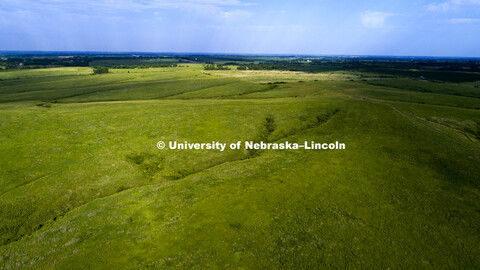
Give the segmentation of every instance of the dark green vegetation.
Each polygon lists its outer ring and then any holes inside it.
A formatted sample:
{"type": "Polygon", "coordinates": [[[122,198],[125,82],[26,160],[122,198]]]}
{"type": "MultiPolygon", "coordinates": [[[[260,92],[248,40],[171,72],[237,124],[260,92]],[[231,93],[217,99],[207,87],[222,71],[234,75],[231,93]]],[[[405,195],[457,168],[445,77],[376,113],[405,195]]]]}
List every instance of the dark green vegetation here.
{"type": "MultiPolygon", "coordinates": [[[[299,269],[332,268],[480,268],[480,103],[479,74],[471,71],[386,67],[339,68],[335,71],[323,65],[328,72],[294,72],[274,67],[270,70],[204,70],[204,65],[191,63],[187,66],[141,69],[110,69],[110,73],[94,77],[90,67],[72,67],[5,71],[0,73],[0,269],[101,269],[196,268],[299,269]],[[223,152],[207,150],[157,150],[156,143],[160,141],[219,142],[231,143],[239,141],[290,142],[341,142],[347,145],[344,151],[227,150],[223,152]]],[[[215,64],[234,66],[245,58],[234,57],[215,64]]]]}
{"type": "Polygon", "coordinates": [[[109,68],[104,66],[97,66],[93,68],[93,74],[104,74],[109,73],[109,68]]]}
{"type": "Polygon", "coordinates": [[[207,64],[204,66],[204,70],[230,70],[230,68],[226,66],[218,64],[207,64]]]}

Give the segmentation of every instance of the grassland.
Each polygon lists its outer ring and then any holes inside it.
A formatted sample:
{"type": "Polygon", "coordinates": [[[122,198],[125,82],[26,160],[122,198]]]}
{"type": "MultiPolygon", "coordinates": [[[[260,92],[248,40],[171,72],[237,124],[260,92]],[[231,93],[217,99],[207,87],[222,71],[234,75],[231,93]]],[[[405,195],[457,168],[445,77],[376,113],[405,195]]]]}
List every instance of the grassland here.
{"type": "Polygon", "coordinates": [[[409,77],[402,73],[386,76],[373,72],[336,72],[310,73],[283,71],[204,71],[200,64],[189,64],[183,67],[111,70],[110,74],[90,75],[91,68],[62,68],[0,72],[0,269],[229,269],[404,268],[480,268],[480,90],[477,82],[429,81],[409,77]],[[346,151],[269,150],[265,151],[158,150],[155,144],[161,140],[204,142],[268,141],[272,142],[339,141],[347,145],[346,151]]]}

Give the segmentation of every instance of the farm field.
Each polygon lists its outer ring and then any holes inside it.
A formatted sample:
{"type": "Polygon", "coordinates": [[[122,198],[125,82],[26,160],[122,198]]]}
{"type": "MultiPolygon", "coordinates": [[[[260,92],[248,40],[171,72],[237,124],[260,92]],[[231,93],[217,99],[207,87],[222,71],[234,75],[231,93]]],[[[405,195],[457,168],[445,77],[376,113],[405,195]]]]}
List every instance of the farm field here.
{"type": "Polygon", "coordinates": [[[311,72],[275,70],[204,70],[202,64],[188,63],[178,67],[134,69],[111,69],[109,74],[92,75],[91,67],[64,67],[0,72],[0,269],[286,269],[351,268],[388,269],[437,268],[480,268],[480,74],[472,72],[461,74],[430,71],[434,80],[419,80],[416,71],[383,74],[378,70],[311,72]],[[271,142],[340,142],[346,144],[346,150],[187,150],[157,149],[157,141],[234,143],[238,141],[271,142]]]}

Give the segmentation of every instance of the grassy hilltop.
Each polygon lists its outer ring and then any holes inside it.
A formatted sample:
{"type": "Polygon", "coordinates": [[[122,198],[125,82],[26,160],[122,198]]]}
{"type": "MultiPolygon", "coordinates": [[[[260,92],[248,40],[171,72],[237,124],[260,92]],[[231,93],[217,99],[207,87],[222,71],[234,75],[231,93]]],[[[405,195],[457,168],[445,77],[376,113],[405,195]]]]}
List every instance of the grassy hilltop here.
{"type": "Polygon", "coordinates": [[[204,70],[201,64],[185,63],[180,66],[142,69],[111,69],[109,74],[93,75],[90,66],[0,71],[0,269],[223,269],[408,268],[480,268],[480,99],[480,73],[455,71],[427,71],[433,79],[420,80],[418,71],[387,72],[379,69],[335,70],[316,72],[278,70],[228,70],[204,70]],[[223,152],[208,150],[158,150],[157,141],[222,142],[253,141],[276,142],[343,142],[347,150],[339,151],[317,150],[227,150],[223,152]]]}

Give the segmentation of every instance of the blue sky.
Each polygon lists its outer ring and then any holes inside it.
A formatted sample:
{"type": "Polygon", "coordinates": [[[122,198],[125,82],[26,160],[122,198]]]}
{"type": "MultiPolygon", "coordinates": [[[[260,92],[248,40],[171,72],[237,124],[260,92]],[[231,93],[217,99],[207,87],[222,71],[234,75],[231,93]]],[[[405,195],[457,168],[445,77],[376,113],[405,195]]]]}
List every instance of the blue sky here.
{"type": "Polygon", "coordinates": [[[465,56],[480,57],[480,0],[447,0],[431,1],[423,0],[345,1],[341,0],[281,1],[259,0],[81,0],[0,0],[0,50],[122,51],[168,52],[243,53],[296,54],[400,55],[429,56],[465,56]]]}

